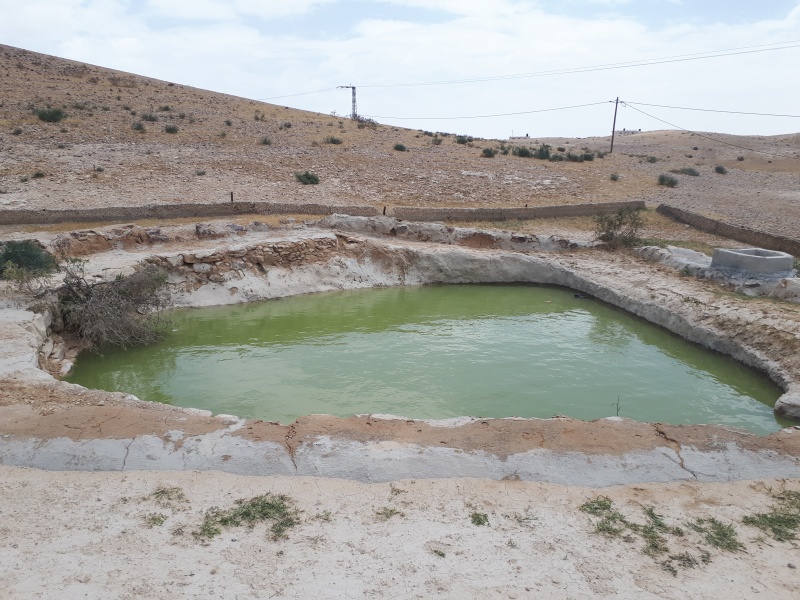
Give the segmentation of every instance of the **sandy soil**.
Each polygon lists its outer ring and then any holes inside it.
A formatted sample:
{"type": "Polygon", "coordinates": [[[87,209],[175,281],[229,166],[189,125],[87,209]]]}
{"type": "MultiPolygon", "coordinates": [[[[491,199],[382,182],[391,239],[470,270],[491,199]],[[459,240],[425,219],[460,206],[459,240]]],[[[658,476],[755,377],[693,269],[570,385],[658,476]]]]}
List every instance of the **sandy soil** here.
{"type": "Polygon", "coordinates": [[[726,484],[651,484],[599,490],[525,482],[458,479],[398,481],[392,484],[371,484],[310,478],[261,478],[197,472],[55,473],[0,467],[1,532],[0,579],[4,598],[101,598],[106,599],[243,598],[535,598],[706,599],[796,598],[800,593],[800,546],[795,542],[778,542],[759,529],[741,524],[742,517],[767,510],[774,504],[767,488],[797,490],[797,483],[763,481],[726,484]],[[268,521],[253,528],[225,528],[211,541],[194,537],[209,507],[230,508],[237,501],[268,493],[288,495],[301,513],[285,539],[273,540],[268,521]],[[606,495],[629,521],[645,524],[644,508],[653,507],[669,527],[682,527],[685,535],[663,534],[667,549],[652,556],[644,553],[645,541],[636,533],[609,537],[593,532],[599,519],[580,511],[580,505],[606,495]],[[710,518],[734,525],[742,550],[729,552],[713,546],[685,523],[710,518]],[[160,499],[153,493],[162,488],[178,488],[186,499],[160,499]],[[487,515],[488,525],[473,525],[472,514],[487,515]]]}

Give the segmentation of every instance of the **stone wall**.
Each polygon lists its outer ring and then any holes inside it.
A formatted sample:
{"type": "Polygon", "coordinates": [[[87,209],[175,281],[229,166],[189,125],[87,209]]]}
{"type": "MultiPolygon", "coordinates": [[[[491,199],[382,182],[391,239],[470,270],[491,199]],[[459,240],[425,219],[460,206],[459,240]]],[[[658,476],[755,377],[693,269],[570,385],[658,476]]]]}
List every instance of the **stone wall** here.
{"type": "Polygon", "coordinates": [[[793,239],[774,235],[764,232],[736,226],[661,203],[656,209],[658,213],[706,232],[732,239],[757,247],[789,253],[796,257],[800,257],[800,241],[793,239]]]}
{"type": "Polygon", "coordinates": [[[201,218],[220,216],[233,216],[239,214],[293,214],[326,215],[338,212],[362,216],[373,216],[378,214],[378,210],[372,206],[350,205],[336,206],[312,203],[304,204],[264,202],[231,202],[227,203],[207,203],[165,204],[138,206],[83,209],[45,210],[0,210],[0,225],[25,224],[48,224],[70,222],[127,221],[145,219],[163,219],[193,217],[201,218]]]}
{"type": "Polygon", "coordinates": [[[614,213],[625,208],[637,210],[645,208],[645,203],[641,201],[628,201],[624,202],[596,203],[532,207],[484,208],[454,208],[406,207],[400,206],[391,211],[391,215],[399,219],[415,221],[501,221],[514,219],[527,220],[546,218],[584,216],[614,213]]]}

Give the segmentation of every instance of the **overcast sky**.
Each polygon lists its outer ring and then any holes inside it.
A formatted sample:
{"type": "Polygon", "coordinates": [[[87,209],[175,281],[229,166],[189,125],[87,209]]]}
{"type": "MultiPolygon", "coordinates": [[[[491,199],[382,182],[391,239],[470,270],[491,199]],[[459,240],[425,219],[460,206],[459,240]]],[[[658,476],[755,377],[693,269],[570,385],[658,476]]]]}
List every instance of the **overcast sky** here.
{"type": "MultiPolygon", "coordinates": [[[[800,115],[800,0],[353,0],[0,0],[0,43],[188,85],[256,99],[313,92],[269,101],[278,104],[326,113],[350,114],[350,90],[336,89],[338,85],[357,85],[358,113],[388,124],[496,138],[514,135],[579,137],[610,134],[614,100],[705,109],[800,115]],[[730,50],[729,56],[596,70],[589,67],[669,58],[730,50]],[[598,105],[566,110],[484,118],[440,119],[525,112],[594,103],[598,105]]],[[[774,134],[800,131],[800,118],[743,116],[636,105],[638,109],[685,129],[745,134],[774,134]]],[[[617,128],[652,130],[672,128],[630,107],[620,107],[617,128]]]]}

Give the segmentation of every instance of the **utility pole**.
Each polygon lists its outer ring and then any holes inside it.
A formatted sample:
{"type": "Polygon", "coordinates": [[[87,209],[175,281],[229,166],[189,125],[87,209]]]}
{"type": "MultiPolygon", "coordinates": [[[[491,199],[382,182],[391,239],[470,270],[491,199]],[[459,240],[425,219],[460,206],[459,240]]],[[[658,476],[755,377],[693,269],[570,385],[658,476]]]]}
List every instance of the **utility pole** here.
{"type": "Polygon", "coordinates": [[[619,102],[618,96],[615,101],[615,108],[612,129],[611,144],[609,154],[613,153],[614,141],[617,115],[617,111],[619,102]]]}
{"type": "Polygon", "coordinates": [[[355,121],[358,120],[357,108],[356,99],[356,87],[352,85],[345,85],[341,86],[337,86],[338,89],[346,89],[348,88],[352,90],[352,110],[351,119],[355,121]]]}

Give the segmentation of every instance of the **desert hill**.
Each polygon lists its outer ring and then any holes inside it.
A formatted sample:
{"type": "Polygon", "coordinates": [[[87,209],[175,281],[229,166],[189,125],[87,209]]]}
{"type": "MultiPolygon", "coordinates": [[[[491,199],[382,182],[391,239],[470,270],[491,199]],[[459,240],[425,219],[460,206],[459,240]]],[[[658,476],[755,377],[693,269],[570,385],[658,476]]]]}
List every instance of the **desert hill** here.
{"type": "MultiPolygon", "coordinates": [[[[496,140],[458,139],[456,135],[361,123],[345,118],[291,109],[0,45],[0,210],[14,208],[45,209],[226,201],[233,191],[237,200],[339,204],[455,206],[512,206],[635,200],[670,204],[738,224],[796,238],[800,238],[800,135],[736,136],[670,131],[645,132],[616,137],[614,154],[584,162],[554,162],[503,154],[504,147],[550,144],[555,154],[608,151],[611,138],[541,139],[533,137],[524,143],[496,140]],[[698,176],[676,174],[677,188],[656,185],[658,175],[686,168],[697,169],[698,176]],[[65,117],[55,122],[41,121],[35,110],[59,109],[65,117]],[[294,174],[309,170],[320,177],[319,185],[301,185],[294,174]],[[484,147],[499,151],[492,159],[483,156],[484,147]],[[727,174],[714,173],[717,166],[726,167],[727,174]]],[[[455,132],[468,137],[469,130],[455,132]]]]}

